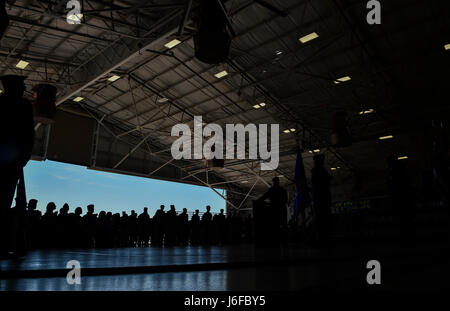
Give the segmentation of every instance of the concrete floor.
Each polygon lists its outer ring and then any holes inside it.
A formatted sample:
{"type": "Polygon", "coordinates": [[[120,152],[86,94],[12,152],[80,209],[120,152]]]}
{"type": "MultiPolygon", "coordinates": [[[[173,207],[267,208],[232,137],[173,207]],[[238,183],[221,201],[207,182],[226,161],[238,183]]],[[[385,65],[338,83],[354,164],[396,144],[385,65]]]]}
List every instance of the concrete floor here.
{"type": "Polygon", "coordinates": [[[450,288],[450,281],[446,279],[450,265],[448,245],[425,245],[350,245],[321,249],[292,246],[286,249],[278,248],[257,248],[247,245],[220,247],[131,248],[122,249],[64,250],[31,251],[25,259],[0,261],[0,273],[12,273],[0,281],[0,290],[36,290],[43,291],[76,290],[150,290],[181,291],[266,290],[368,290],[366,262],[372,259],[378,259],[382,266],[382,285],[377,288],[384,290],[442,290],[450,288]],[[81,285],[69,285],[66,280],[66,263],[70,260],[78,260],[81,265],[81,285]],[[152,268],[151,273],[147,273],[147,268],[152,268]],[[178,272],[171,272],[172,267],[178,272]],[[33,272],[39,274],[31,277],[33,272]],[[133,274],[128,272],[131,267],[133,274]]]}

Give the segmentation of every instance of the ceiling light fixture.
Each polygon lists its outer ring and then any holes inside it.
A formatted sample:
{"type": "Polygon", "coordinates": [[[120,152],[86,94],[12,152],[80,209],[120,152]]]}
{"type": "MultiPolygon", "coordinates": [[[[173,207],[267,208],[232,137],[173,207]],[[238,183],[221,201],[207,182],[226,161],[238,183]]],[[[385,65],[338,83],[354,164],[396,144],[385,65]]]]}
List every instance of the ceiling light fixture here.
{"type": "Polygon", "coordinates": [[[450,50],[450,43],[448,44],[447,44],[444,46],[445,50],[450,50]]]}
{"type": "Polygon", "coordinates": [[[291,128],[290,130],[291,132],[295,132],[297,130],[295,128],[291,128]]]}
{"type": "Polygon", "coordinates": [[[220,72],[215,74],[215,77],[220,79],[220,78],[224,77],[228,75],[228,72],[225,70],[224,70],[220,72]]]}
{"type": "Polygon", "coordinates": [[[392,135],[389,135],[385,136],[379,137],[379,140],[384,140],[391,139],[394,137],[392,135]]]}
{"type": "Polygon", "coordinates": [[[342,82],[346,82],[351,80],[351,77],[349,76],[346,76],[339,78],[333,82],[336,84],[338,84],[342,82]]]}
{"type": "Polygon", "coordinates": [[[261,106],[257,104],[253,106],[253,108],[258,109],[262,108],[261,107],[261,106]]]}
{"type": "Polygon", "coordinates": [[[168,101],[169,101],[169,99],[164,97],[162,97],[156,100],[158,101],[156,102],[160,103],[164,103],[168,101]]]}
{"type": "Polygon", "coordinates": [[[174,39],[164,45],[166,48],[171,49],[181,43],[181,41],[177,39],[174,39]]]}
{"type": "Polygon", "coordinates": [[[264,107],[266,106],[266,103],[262,102],[259,104],[259,106],[264,107]]]}
{"type": "Polygon", "coordinates": [[[83,17],[83,14],[81,13],[77,14],[72,14],[67,16],[67,20],[70,20],[76,23],[80,23],[83,17]]]}
{"type": "Polygon", "coordinates": [[[374,113],[376,111],[373,109],[370,109],[366,110],[359,112],[359,115],[362,115],[374,113]]]}
{"type": "Polygon", "coordinates": [[[408,159],[408,156],[402,156],[397,158],[399,159],[397,160],[404,160],[408,159]]]}
{"type": "Polygon", "coordinates": [[[113,82],[121,78],[119,77],[121,76],[115,75],[111,76],[109,79],[108,77],[108,81],[113,82]]]}
{"type": "Polygon", "coordinates": [[[75,102],[79,102],[83,100],[85,98],[81,97],[77,97],[72,100],[75,102]]]}
{"type": "Polygon", "coordinates": [[[304,44],[315,39],[319,37],[319,36],[316,32],[312,32],[314,33],[311,33],[307,35],[300,38],[299,41],[304,44]]]}
{"type": "Polygon", "coordinates": [[[285,133],[287,133],[285,134],[292,132],[288,129],[287,129],[283,131],[285,133]]]}
{"type": "Polygon", "coordinates": [[[16,68],[23,69],[25,69],[29,64],[30,63],[22,60],[21,60],[16,64],[16,68]]]}

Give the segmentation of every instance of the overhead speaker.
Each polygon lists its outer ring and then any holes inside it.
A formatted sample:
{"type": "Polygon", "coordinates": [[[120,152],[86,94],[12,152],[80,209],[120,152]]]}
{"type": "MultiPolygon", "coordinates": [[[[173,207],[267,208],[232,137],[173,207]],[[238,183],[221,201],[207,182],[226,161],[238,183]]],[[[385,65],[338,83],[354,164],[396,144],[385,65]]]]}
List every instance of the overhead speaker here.
{"type": "Polygon", "coordinates": [[[331,144],[335,147],[346,147],[352,145],[352,138],[347,122],[347,113],[343,111],[335,113],[333,117],[333,123],[331,137],[331,144]]]}
{"type": "Polygon", "coordinates": [[[6,11],[5,4],[6,6],[5,0],[0,0],[0,40],[1,40],[7,29],[9,25],[9,19],[6,11]]]}
{"type": "MultiPolygon", "coordinates": [[[[207,161],[207,167],[212,170],[219,170],[224,168],[224,159],[220,159],[215,158],[208,160],[207,161]]],[[[211,148],[211,151],[214,152],[215,150],[215,146],[214,144],[211,148]]]]}
{"type": "Polygon", "coordinates": [[[34,101],[33,105],[34,107],[34,111],[35,121],[46,124],[50,124],[55,121],[56,105],[56,97],[57,89],[55,86],[48,84],[39,84],[33,88],[33,95],[34,101]]]}
{"type": "Polygon", "coordinates": [[[195,57],[199,60],[208,64],[218,64],[223,62],[227,59],[230,50],[231,38],[227,28],[227,17],[224,12],[221,0],[201,0],[199,8],[198,15],[195,19],[198,32],[194,35],[195,57]]]}
{"type": "Polygon", "coordinates": [[[207,166],[212,170],[219,170],[224,168],[224,159],[213,159],[206,162],[208,163],[207,166]]]}

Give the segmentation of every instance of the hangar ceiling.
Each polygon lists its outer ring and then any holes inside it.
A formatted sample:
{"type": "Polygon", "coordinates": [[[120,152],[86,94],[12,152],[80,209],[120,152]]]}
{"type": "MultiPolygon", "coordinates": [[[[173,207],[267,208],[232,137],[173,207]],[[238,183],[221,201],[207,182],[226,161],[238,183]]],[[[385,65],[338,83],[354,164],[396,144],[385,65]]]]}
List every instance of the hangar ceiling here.
{"type": "MultiPolygon", "coordinates": [[[[91,159],[80,163],[91,168],[198,184],[228,190],[230,204],[239,208],[246,199],[254,198],[267,188],[273,176],[281,176],[284,184],[292,186],[297,147],[301,145],[308,178],[314,149],[326,155],[327,168],[332,168],[335,186],[348,185],[347,194],[352,195],[354,181],[378,176],[378,185],[383,178],[386,157],[407,155],[411,165],[423,165],[424,129],[427,122],[448,113],[448,103],[444,99],[449,84],[450,52],[443,47],[450,42],[450,5],[447,0],[413,1],[382,1],[382,25],[368,25],[366,21],[366,0],[274,0],[269,2],[287,14],[283,16],[251,0],[228,0],[225,5],[236,35],[233,39],[228,60],[221,65],[208,65],[194,58],[193,34],[197,30],[188,15],[182,34],[177,34],[189,1],[115,1],[83,0],[83,23],[70,26],[66,21],[66,1],[10,1],[7,10],[11,23],[0,45],[0,74],[14,73],[27,75],[28,90],[38,83],[47,82],[58,87],[57,104],[62,120],[69,114],[93,119],[96,125],[88,136],[79,138],[90,142],[91,159]],[[205,123],[280,124],[280,165],[276,171],[261,171],[258,160],[227,160],[223,169],[211,170],[203,160],[174,161],[169,150],[175,138],[170,136],[172,126],[181,122],[192,126],[193,116],[202,116],[205,123]],[[337,148],[330,146],[330,136],[333,112],[347,111],[354,142],[351,147],[337,148]],[[302,44],[298,39],[314,33],[318,36],[313,40],[302,44]],[[175,38],[182,42],[171,49],[164,46],[175,38]],[[18,69],[16,65],[21,59],[30,64],[24,69],[18,69]],[[223,70],[229,74],[221,78],[214,76],[223,70]],[[378,137],[392,135],[394,139],[382,140],[378,137]],[[338,81],[343,77],[350,77],[350,81],[338,81]],[[254,108],[263,101],[264,107],[254,108]]],[[[50,127],[38,126],[35,152],[37,157],[48,158],[46,145],[51,143],[50,127]]],[[[366,195],[382,194],[385,190],[380,186],[367,190],[366,195]]],[[[193,1],[193,10],[199,4],[193,1]]],[[[63,158],[56,160],[74,162],[63,158]]]]}

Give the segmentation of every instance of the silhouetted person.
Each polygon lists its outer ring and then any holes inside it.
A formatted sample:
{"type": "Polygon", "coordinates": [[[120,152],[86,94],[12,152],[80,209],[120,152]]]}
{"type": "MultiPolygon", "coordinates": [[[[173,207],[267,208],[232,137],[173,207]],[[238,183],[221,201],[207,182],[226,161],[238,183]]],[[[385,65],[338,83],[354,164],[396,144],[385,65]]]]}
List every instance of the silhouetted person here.
{"type": "Polygon", "coordinates": [[[237,213],[236,212],[232,214],[231,219],[230,227],[231,235],[231,241],[233,244],[237,244],[241,243],[242,239],[242,221],[241,216],[237,213]]]}
{"type": "Polygon", "coordinates": [[[114,247],[121,247],[122,243],[121,242],[121,220],[120,213],[116,213],[114,214],[113,214],[112,218],[113,234],[112,232],[113,239],[113,243],[114,247]]]}
{"type": "Polygon", "coordinates": [[[8,210],[11,206],[12,201],[18,181],[22,173],[22,169],[30,159],[34,141],[34,128],[33,111],[31,103],[23,97],[25,89],[24,77],[12,75],[0,77],[3,87],[4,92],[0,96],[0,107],[1,111],[0,118],[0,187],[0,258],[7,256],[8,231],[6,233],[8,210]]]}
{"type": "Polygon", "coordinates": [[[182,213],[178,215],[177,226],[177,232],[178,232],[177,236],[178,244],[184,246],[188,245],[189,237],[189,220],[186,208],[183,208],[183,212],[182,213]]]}
{"type": "Polygon", "coordinates": [[[41,231],[39,226],[41,221],[42,214],[37,208],[37,199],[31,199],[28,203],[26,216],[27,238],[28,248],[33,249],[39,247],[40,237],[41,231]]]}
{"type": "Polygon", "coordinates": [[[137,218],[138,216],[134,209],[133,211],[132,209],[129,219],[129,226],[128,224],[129,230],[130,239],[128,247],[129,246],[134,247],[136,243],[138,235],[138,222],[137,218]]]}
{"type": "Polygon", "coordinates": [[[273,235],[268,237],[273,241],[267,241],[269,242],[286,242],[287,224],[287,193],[285,189],[280,186],[280,181],[278,177],[274,177],[272,180],[272,187],[258,200],[263,201],[268,198],[270,201],[270,208],[269,213],[266,213],[271,217],[266,222],[270,227],[270,234],[273,235]]]}
{"type": "Polygon", "coordinates": [[[226,219],[224,213],[224,209],[221,209],[219,214],[218,214],[214,216],[214,220],[216,232],[216,241],[220,244],[225,244],[226,238],[226,227],[225,229],[226,223],[225,225],[226,219]]]}
{"type": "Polygon", "coordinates": [[[405,167],[402,161],[399,160],[395,157],[391,156],[388,158],[389,180],[389,191],[392,203],[393,218],[399,227],[402,237],[406,237],[414,234],[412,222],[415,215],[414,196],[405,167]]]}
{"type": "Polygon", "coordinates": [[[329,241],[332,230],[331,211],[331,194],[330,190],[331,176],[324,167],[324,163],[325,157],[322,155],[316,155],[314,158],[314,166],[311,172],[312,176],[312,197],[314,214],[316,219],[317,233],[317,237],[320,245],[329,241]]]}
{"type": "Polygon", "coordinates": [[[97,219],[95,229],[95,247],[98,248],[103,248],[107,247],[107,239],[108,241],[107,230],[108,228],[106,212],[104,211],[100,211],[100,212],[97,219]]]}
{"type": "Polygon", "coordinates": [[[46,211],[42,217],[42,228],[43,232],[42,239],[42,245],[48,248],[55,247],[56,234],[57,218],[57,213],[55,212],[56,206],[54,202],[49,202],[46,207],[46,211]]]}
{"type": "Polygon", "coordinates": [[[70,216],[69,215],[69,211],[70,207],[66,202],[61,209],[59,211],[56,221],[56,229],[55,234],[56,242],[56,246],[60,248],[64,248],[67,244],[67,236],[69,233],[68,228],[69,230],[70,225],[69,220],[70,216]]]}
{"type": "Polygon", "coordinates": [[[200,222],[199,209],[195,210],[195,214],[191,217],[190,225],[191,229],[191,245],[196,245],[200,244],[201,234],[201,224],[200,222]]]}
{"type": "Polygon", "coordinates": [[[138,219],[139,237],[139,246],[147,246],[149,245],[150,235],[150,217],[148,213],[148,209],[149,208],[145,207],[143,213],[139,215],[138,219]]]}
{"type": "Polygon", "coordinates": [[[161,205],[159,210],[156,211],[154,216],[153,219],[153,224],[152,241],[151,239],[152,246],[162,246],[164,237],[165,225],[165,214],[164,210],[165,206],[161,205]]]}
{"type": "Polygon", "coordinates": [[[164,244],[168,246],[173,246],[176,244],[177,224],[177,214],[174,205],[170,205],[170,209],[166,214],[165,221],[166,219],[166,231],[165,240],[164,244]]]}
{"type": "Polygon", "coordinates": [[[202,241],[203,243],[208,245],[212,243],[213,233],[212,219],[212,215],[210,211],[211,207],[209,205],[207,206],[206,207],[206,211],[202,216],[201,220],[202,234],[202,241]]]}
{"type": "Polygon", "coordinates": [[[93,247],[95,244],[95,237],[97,221],[97,216],[94,212],[94,205],[90,203],[87,207],[87,212],[83,217],[83,222],[85,234],[85,243],[86,247],[93,247]]]}
{"type": "Polygon", "coordinates": [[[123,247],[128,246],[129,242],[129,223],[128,219],[129,217],[128,215],[124,210],[120,219],[120,247],[123,247]]]}
{"type": "Polygon", "coordinates": [[[245,238],[245,242],[249,243],[252,242],[253,238],[253,228],[251,215],[247,215],[243,223],[243,230],[245,238]]]}
{"type": "Polygon", "coordinates": [[[70,247],[79,248],[83,247],[83,226],[81,214],[82,214],[82,209],[81,207],[77,207],[74,212],[69,214],[70,223],[69,236],[69,245],[70,247]]]}

